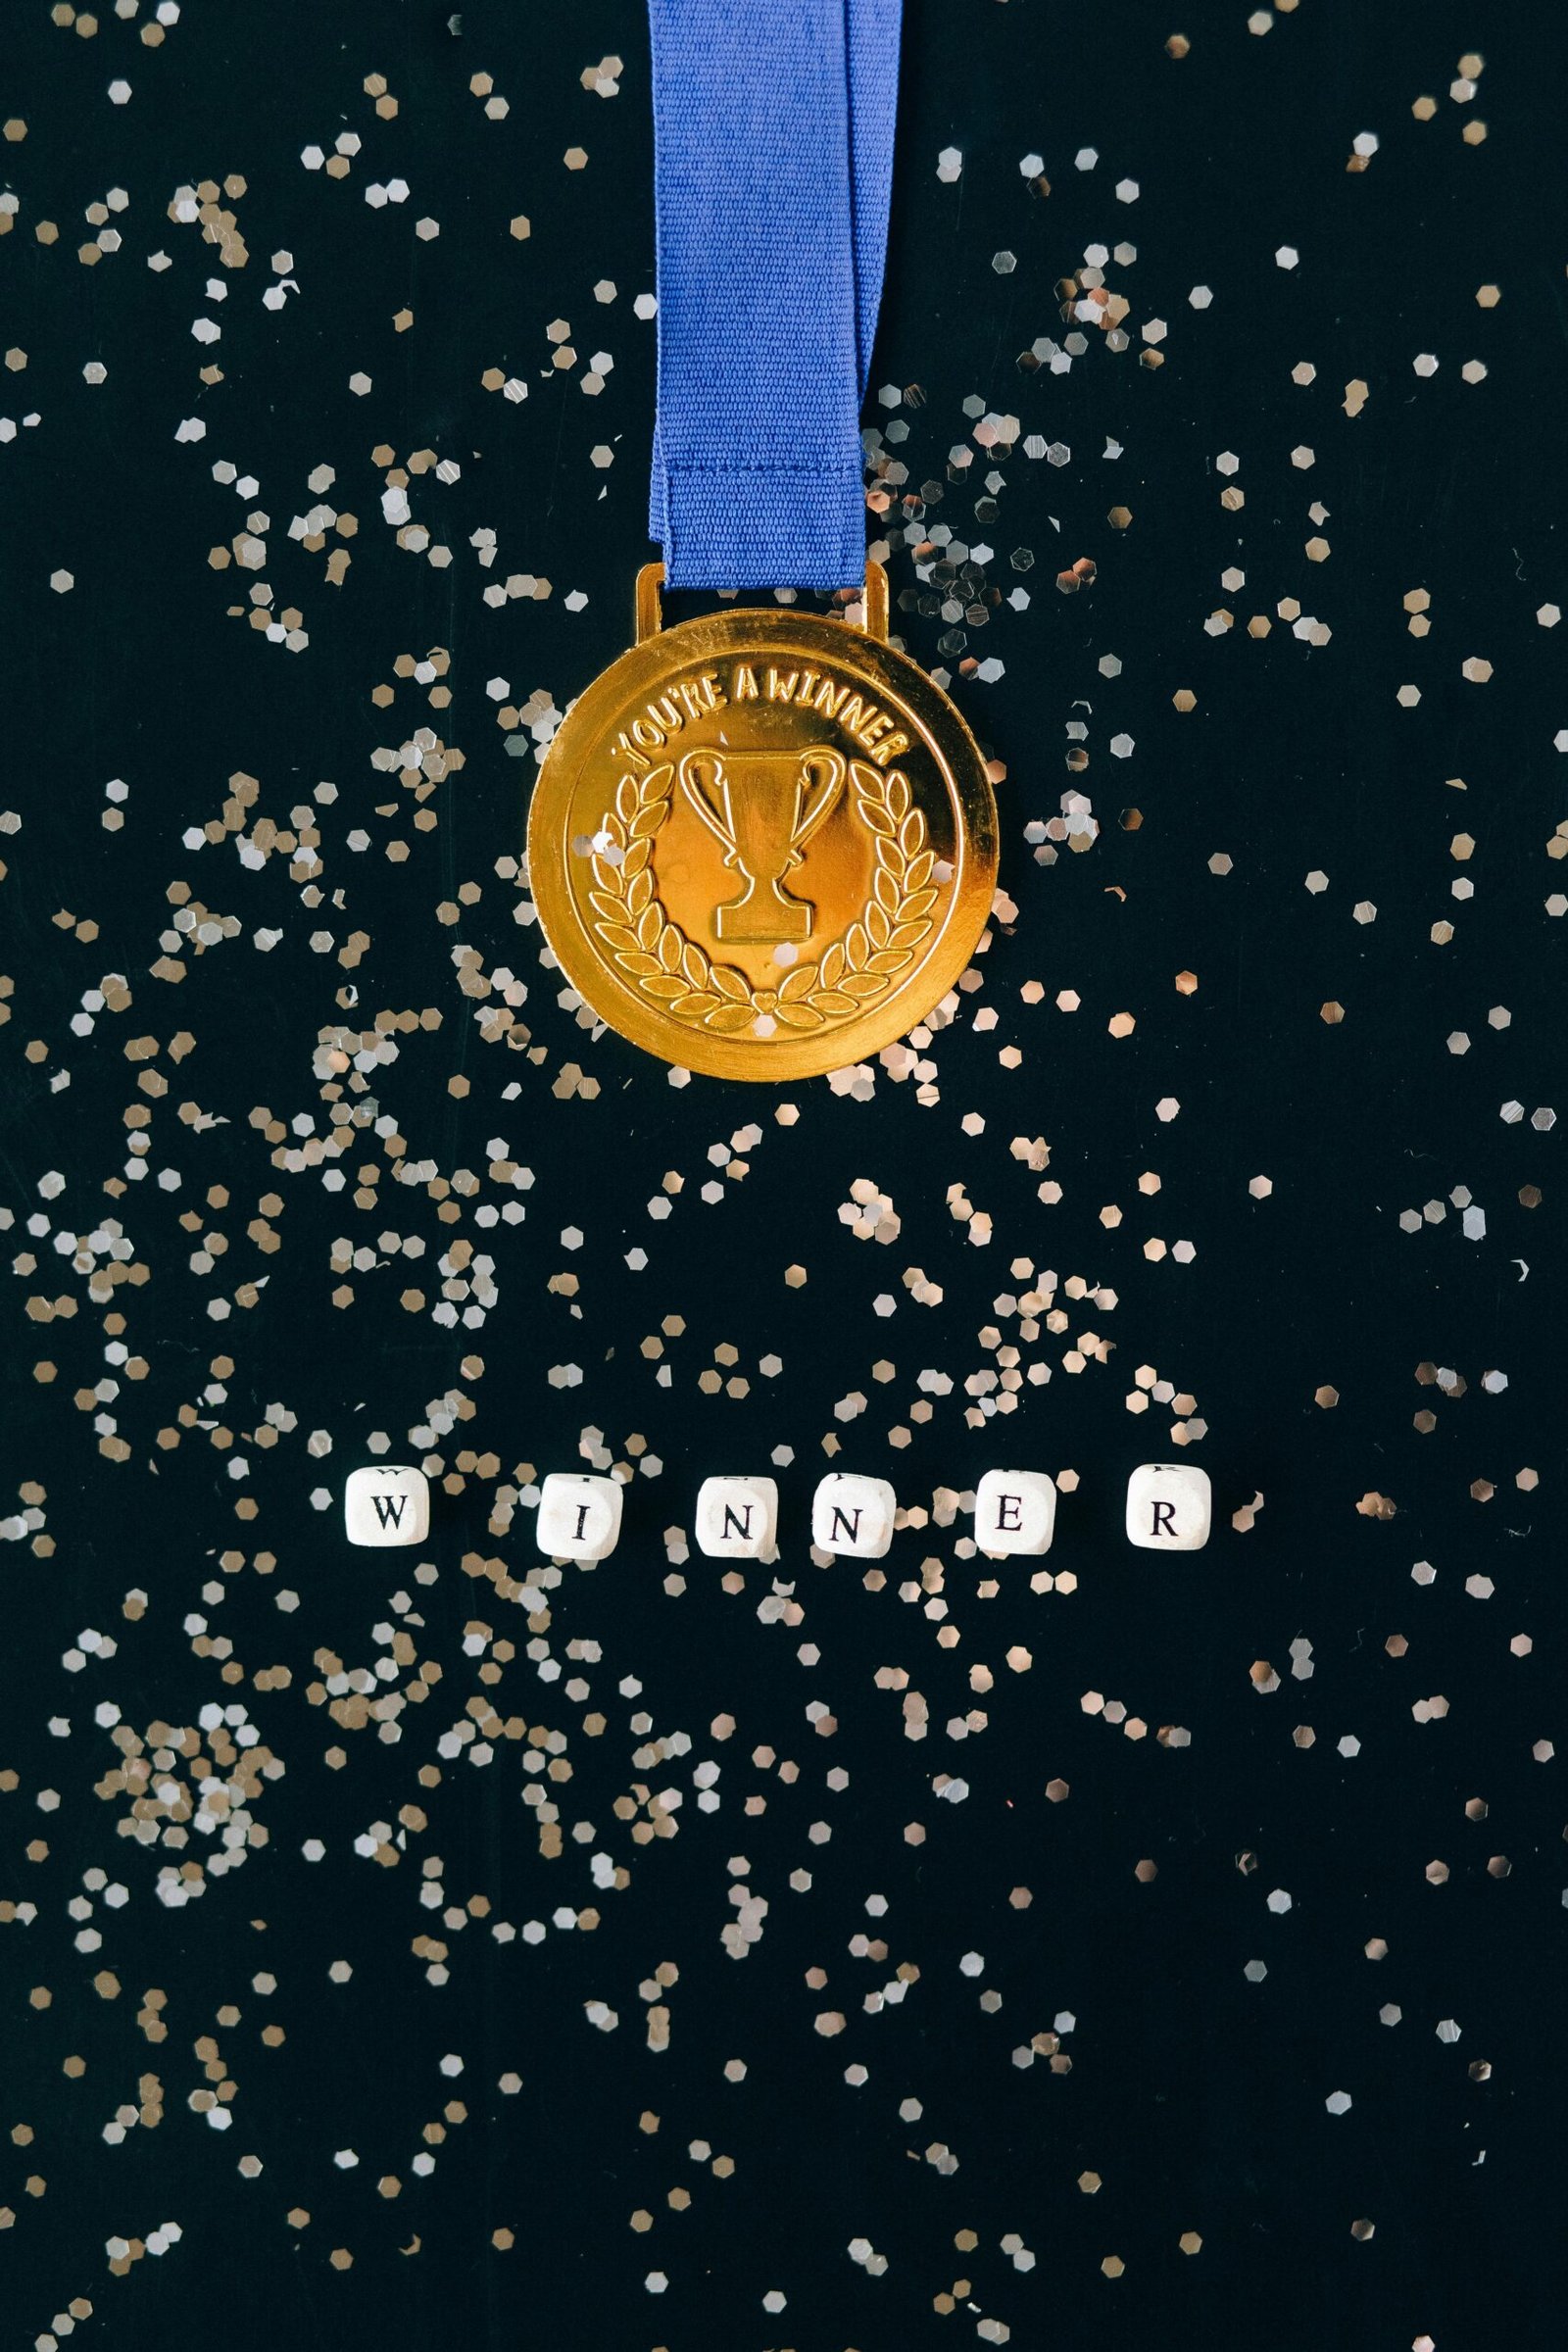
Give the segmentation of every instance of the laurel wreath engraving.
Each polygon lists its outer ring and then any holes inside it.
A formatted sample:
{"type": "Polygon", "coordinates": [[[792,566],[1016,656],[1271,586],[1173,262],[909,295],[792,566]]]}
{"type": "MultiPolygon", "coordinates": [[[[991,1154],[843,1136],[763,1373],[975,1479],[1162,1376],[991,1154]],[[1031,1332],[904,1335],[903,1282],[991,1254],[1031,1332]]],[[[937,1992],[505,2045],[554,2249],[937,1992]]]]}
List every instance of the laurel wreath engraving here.
{"type": "Polygon", "coordinates": [[[604,846],[592,856],[594,930],[620,970],[676,1020],[725,1036],[752,1030],[760,1016],[772,1016],[775,1035],[827,1028],[857,1016],[890,988],[933,928],[935,859],[922,810],[912,805],[907,780],[896,769],[885,775],[866,762],[851,761],[849,772],[858,814],[874,838],[876,866],[871,893],[849,929],[813,961],[792,968],[778,988],[754,988],[743,972],[712,960],[666,913],[655,890],[651,864],[653,841],[670,813],[674,768],[665,762],[639,779],[623,776],[596,838],[604,846]]]}

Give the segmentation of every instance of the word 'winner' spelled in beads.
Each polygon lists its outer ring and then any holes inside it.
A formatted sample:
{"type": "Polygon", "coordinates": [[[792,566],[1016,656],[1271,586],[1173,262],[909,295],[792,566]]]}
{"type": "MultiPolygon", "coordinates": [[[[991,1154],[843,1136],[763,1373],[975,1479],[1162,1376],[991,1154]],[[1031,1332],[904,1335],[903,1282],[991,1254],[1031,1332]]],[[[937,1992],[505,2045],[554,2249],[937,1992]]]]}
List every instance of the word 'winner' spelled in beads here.
{"type": "MultiPolygon", "coordinates": [[[[610,1557],[619,1542],[625,1488],[616,1478],[585,1473],[550,1473],[539,1486],[535,1535],[539,1551],[552,1559],[593,1564],[610,1557]]],[[[1193,1552],[1208,1543],[1212,1514],[1209,1475],[1195,1463],[1138,1465],[1127,1480],[1125,1539],[1138,1549],[1193,1552]]],[[[694,1532],[698,1549],[710,1558],[771,1560],[777,1556],[780,1494],[771,1477],[738,1475],[705,1478],[695,1503],[694,1532]]],[[[989,1557],[1043,1556],[1054,1540],[1057,1490],[1048,1473],[993,1469],[982,1476],[974,1492],[974,1544],[989,1557]]],[[[853,1473],[831,1473],[818,1482],[811,1499],[809,1527],[812,1547],[835,1557],[880,1559],[889,1551],[898,1521],[898,1499],[889,1481],[853,1473]]],[[[376,1465],[353,1470],[344,1491],[345,1533],[351,1544],[402,1548],[423,1544],[431,1532],[429,1481],[416,1466],[376,1465]]]]}

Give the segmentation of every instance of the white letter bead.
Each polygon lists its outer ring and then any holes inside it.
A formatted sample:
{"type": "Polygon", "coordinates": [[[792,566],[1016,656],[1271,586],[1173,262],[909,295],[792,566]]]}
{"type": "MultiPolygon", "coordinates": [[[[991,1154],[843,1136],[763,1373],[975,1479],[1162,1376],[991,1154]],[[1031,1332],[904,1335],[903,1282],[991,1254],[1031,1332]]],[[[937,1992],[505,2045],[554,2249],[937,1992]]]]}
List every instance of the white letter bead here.
{"type": "Polygon", "coordinates": [[[698,1546],[705,1556],[727,1559],[760,1559],[771,1556],[775,1546],[779,1489],[772,1478],[758,1476],[714,1477],[704,1480],[696,1503],[695,1528],[698,1546]]]}
{"type": "Polygon", "coordinates": [[[819,1549],[856,1558],[881,1558],[888,1552],[893,1536],[897,1503],[894,1490],[889,1482],[853,1474],[830,1474],[822,1479],[815,1490],[812,1507],[812,1544],[819,1549]]]}
{"type": "Polygon", "coordinates": [[[1193,1552],[1204,1546],[1209,1537],[1211,1516],[1211,1492],[1208,1474],[1196,1464],[1142,1464],[1133,1471],[1127,1488],[1126,1532],[1129,1542],[1141,1548],[1193,1552]]]}
{"type": "Polygon", "coordinates": [[[414,1466],[374,1465],[355,1469],[349,1474],[344,1491],[345,1530],[349,1543],[363,1546],[387,1547],[422,1544],[429,1533],[429,1488],[424,1472],[414,1466]]]}
{"type": "Polygon", "coordinates": [[[1056,1498],[1054,1481],[1047,1473],[996,1471],[985,1472],[975,1492],[974,1540],[980,1551],[992,1556],[1040,1555],[1049,1550],[1054,1538],[1056,1498]]]}
{"type": "Polygon", "coordinates": [[[622,1513],[622,1489],[616,1480],[596,1475],[552,1473],[543,1482],[537,1517],[536,1539],[540,1551],[551,1558],[597,1562],[612,1552],[619,1536],[622,1513]]]}

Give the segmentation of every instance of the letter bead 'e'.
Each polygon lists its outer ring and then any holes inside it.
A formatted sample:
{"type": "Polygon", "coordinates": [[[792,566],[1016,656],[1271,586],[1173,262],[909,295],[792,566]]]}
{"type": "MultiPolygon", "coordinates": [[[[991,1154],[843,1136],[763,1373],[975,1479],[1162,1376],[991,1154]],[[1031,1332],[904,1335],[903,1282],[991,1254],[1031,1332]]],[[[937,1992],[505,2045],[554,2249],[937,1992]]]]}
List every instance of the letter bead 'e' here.
{"type": "Polygon", "coordinates": [[[895,1493],[890,1482],[853,1474],[830,1474],[822,1479],[815,1490],[812,1507],[812,1542],[815,1548],[850,1557],[876,1559],[885,1556],[891,1545],[897,1507],[895,1493]]]}
{"type": "Polygon", "coordinates": [[[595,1563],[605,1558],[613,1550],[619,1536],[622,1514],[622,1490],[617,1480],[589,1474],[551,1473],[543,1481],[537,1516],[536,1539],[540,1551],[551,1558],[595,1563]]]}
{"type": "Polygon", "coordinates": [[[1042,1472],[990,1471],[984,1474],[975,1492],[974,1542],[982,1552],[991,1556],[1041,1555],[1051,1548],[1054,1530],[1056,1492],[1053,1478],[1042,1472]]]}
{"type": "Polygon", "coordinates": [[[775,1480],[760,1476],[716,1476],[704,1480],[696,1499],[695,1530],[698,1546],[707,1557],[726,1559],[764,1559],[774,1554],[779,1492],[775,1480]]]}
{"type": "Polygon", "coordinates": [[[1126,1530],[1128,1541],[1137,1547],[1172,1551],[1196,1551],[1207,1544],[1211,1521],[1211,1489],[1208,1474],[1195,1463],[1138,1465],[1127,1484],[1126,1530]]]}
{"type": "Polygon", "coordinates": [[[414,1546],[424,1543],[429,1533],[429,1488],[425,1474],[416,1466],[370,1465],[352,1470],[343,1490],[345,1530],[348,1541],[358,1546],[382,1547],[414,1546]]]}

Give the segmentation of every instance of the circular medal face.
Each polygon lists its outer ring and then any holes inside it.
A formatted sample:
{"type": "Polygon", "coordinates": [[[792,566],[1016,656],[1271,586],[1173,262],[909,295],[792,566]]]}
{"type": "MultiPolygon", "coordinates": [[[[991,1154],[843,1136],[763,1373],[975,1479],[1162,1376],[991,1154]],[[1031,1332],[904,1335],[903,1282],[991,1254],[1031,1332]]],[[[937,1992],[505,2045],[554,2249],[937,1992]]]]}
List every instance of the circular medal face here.
{"type": "Polygon", "coordinates": [[[920,1022],[966,968],[991,910],[997,861],[997,811],[980,751],[957,710],[906,656],[841,620],[746,607],[682,623],[639,641],[586,691],[558,731],[534,791],[527,831],[530,883],[548,940],[570,984],[605,1021],[645,1050],[697,1071],[765,1083],[819,1073],[867,1057],[920,1022]]]}

